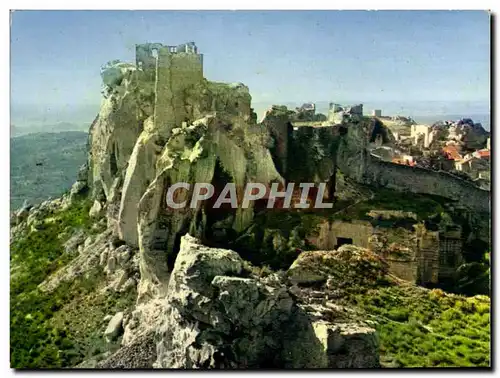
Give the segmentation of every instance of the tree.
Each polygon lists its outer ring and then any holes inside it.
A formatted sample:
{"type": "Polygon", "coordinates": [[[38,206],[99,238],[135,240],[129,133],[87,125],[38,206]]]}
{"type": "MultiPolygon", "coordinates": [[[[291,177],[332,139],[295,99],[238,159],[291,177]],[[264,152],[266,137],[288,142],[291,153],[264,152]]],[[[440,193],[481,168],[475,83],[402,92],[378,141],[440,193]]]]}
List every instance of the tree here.
{"type": "Polygon", "coordinates": [[[470,296],[479,294],[490,295],[490,283],[491,279],[490,266],[490,253],[486,252],[483,256],[483,259],[479,262],[471,262],[465,263],[459,266],[456,272],[456,287],[461,293],[470,296]]]}

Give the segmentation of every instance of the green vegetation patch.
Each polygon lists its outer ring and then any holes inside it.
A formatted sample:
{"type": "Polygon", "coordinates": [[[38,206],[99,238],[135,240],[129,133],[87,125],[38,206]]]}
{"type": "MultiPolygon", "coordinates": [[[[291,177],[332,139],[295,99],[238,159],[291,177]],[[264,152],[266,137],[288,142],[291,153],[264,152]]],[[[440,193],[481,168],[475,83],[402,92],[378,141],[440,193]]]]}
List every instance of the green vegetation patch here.
{"type": "Polygon", "coordinates": [[[11,241],[10,250],[11,280],[11,295],[16,295],[34,290],[43,280],[56,270],[70,261],[73,256],[64,253],[63,243],[69,238],[71,233],[77,230],[90,231],[94,222],[88,216],[89,210],[91,206],[90,201],[83,200],[76,203],[66,210],[51,214],[47,214],[43,223],[37,225],[36,230],[26,230],[24,234],[11,241]]]}
{"type": "Polygon", "coordinates": [[[376,322],[376,328],[379,334],[381,358],[386,366],[397,367],[490,367],[490,298],[485,296],[466,297],[455,295],[448,295],[439,289],[429,290],[412,286],[390,286],[377,288],[350,297],[348,301],[350,305],[355,305],[363,311],[367,318],[376,322]]]}
{"type": "MultiPolygon", "coordinates": [[[[416,214],[419,221],[425,220],[434,215],[445,212],[444,208],[445,200],[434,196],[416,194],[412,193],[405,193],[383,188],[372,189],[374,193],[374,198],[361,202],[349,208],[346,212],[342,214],[343,218],[372,220],[367,214],[372,209],[381,210],[399,210],[405,212],[412,212],[416,214]]],[[[387,221],[387,226],[392,226],[392,221],[387,221]]]]}
{"type": "Polygon", "coordinates": [[[71,261],[72,256],[64,252],[63,244],[75,231],[82,230],[88,234],[101,231],[91,229],[93,222],[88,215],[90,204],[87,200],[81,200],[65,210],[48,215],[44,223],[35,230],[29,230],[11,242],[10,321],[11,368],[54,368],[74,366],[93,355],[101,353],[106,347],[102,338],[103,317],[128,307],[135,300],[135,288],[124,294],[108,293],[101,291],[100,283],[105,282],[102,267],[96,267],[92,270],[70,282],[63,282],[51,293],[42,292],[38,287],[48,276],[71,261]]]}

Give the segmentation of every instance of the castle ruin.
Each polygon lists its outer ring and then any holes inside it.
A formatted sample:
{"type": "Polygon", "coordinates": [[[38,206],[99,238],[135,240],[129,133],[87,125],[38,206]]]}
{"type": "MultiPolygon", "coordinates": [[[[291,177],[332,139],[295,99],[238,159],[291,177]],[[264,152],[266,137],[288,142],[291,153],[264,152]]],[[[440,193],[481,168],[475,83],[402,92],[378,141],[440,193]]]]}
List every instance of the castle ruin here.
{"type": "Polygon", "coordinates": [[[350,106],[345,106],[331,102],[329,106],[328,118],[327,123],[334,124],[340,124],[345,122],[349,119],[360,120],[363,116],[363,104],[359,104],[350,106]]]}
{"type": "Polygon", "coordinates": [[[184,103],[186,89],[190,88],[203,80],[203,55],[199,53],[194,41],[176,46],[165,46],[159,43],[149,43],[136,46],[136,66],[155,79],[155,87],[154,124],[158,130],[164,130],[168,136],[171,129],[184,122],[195,121],[189,118],[189,114],[184,103]]]}

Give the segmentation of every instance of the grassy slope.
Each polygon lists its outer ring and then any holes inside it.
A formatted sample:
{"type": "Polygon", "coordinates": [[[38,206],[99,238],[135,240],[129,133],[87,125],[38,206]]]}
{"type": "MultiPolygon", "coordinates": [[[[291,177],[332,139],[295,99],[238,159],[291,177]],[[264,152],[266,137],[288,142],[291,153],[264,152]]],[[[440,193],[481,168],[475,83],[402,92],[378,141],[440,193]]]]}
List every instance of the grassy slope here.
{"type": "Polygon", "coordinates": [[[366,314],[368,318],[377,322],[376,328],[379,333],[381,348],[381,359],[387,367],[486,367],[490,365],[490,299],[484,296],[468,297],[453,295],[446,295],[440,290],[427,290],[412,286],[390,286],[392,287],[379,288],[351,297],[348,302],[357,306],[366,314]]]}
{"type": "Polygon", "coordinates": [[[102,337],[104,316],[118,311],[128,306],[136,297],[133,291],[121,295],[104,293],[99,290],[104,282],[102,268],[98,267],[69,283],[62,284],[51,294],[41,292],[36,286],[53,272],[70,261],[71,257],[64,252],[63,244],[76,229],[83,229],[90,234],[93,222],[88,217],[89,203],[83,200],[68,209],[51,215],[55,222],[46,223],[43,230],[28,232],[11,242],[10,321],[11,368],[52,368],[73,366],[88,358],[114,347],[106,344],[102,337]]]}
{"type": "Polygon", "coordinates": [[[69,188],[75,180],[78,167],[86,161],[86,146],[88,134],[83,132],[62,132],[60,133],[44,133],[32,134],[11,138],[11,209],[17,209],[26,198],[33,204],[40,202],[50,197],[57,197],[69,188]],[[44,163],[38,167],[36,163],[44,163]]]}
{"type": "MultiPolygon", "coordinates": [[[[469,297],[454,295],[446,295],[440,290],[428,290],[408,284],[400,285],[380,286],[374,289],[349,296],[347,302],[360,308],[368,317],[376,321],[380,339],[382,357],[389,366],[412,367],[477,366],[490,366],[490,298],[485,296],[469,297]]],[[[408,196],[386,189],[377,189],[374,199],[361,202],[338,216],[343,219],[369,219],[365,214],[372,209],[398,210],[415,212],[419,221],[444,211],[442,199],[419,195],[408,196]]]]}

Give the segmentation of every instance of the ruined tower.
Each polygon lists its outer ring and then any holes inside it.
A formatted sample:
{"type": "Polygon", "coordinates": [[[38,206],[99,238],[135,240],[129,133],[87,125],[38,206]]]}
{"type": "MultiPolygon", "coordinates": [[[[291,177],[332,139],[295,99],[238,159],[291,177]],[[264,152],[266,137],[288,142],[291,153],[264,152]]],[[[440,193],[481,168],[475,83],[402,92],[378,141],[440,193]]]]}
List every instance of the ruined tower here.
{"type": "Polygon", "coordinates": [[[172,129],[179,126],[185,121],[191,121],[184,102],[185,96],[185,91],[203,80],[203,56],[199,53],[194,41],[176,46],[169,46],[158,43],[149,43],[136,46],[136,63],[138,68],[153,76],[155,83],[155,99],[154,122],[155,128],[168,137],[172,129]]]}

